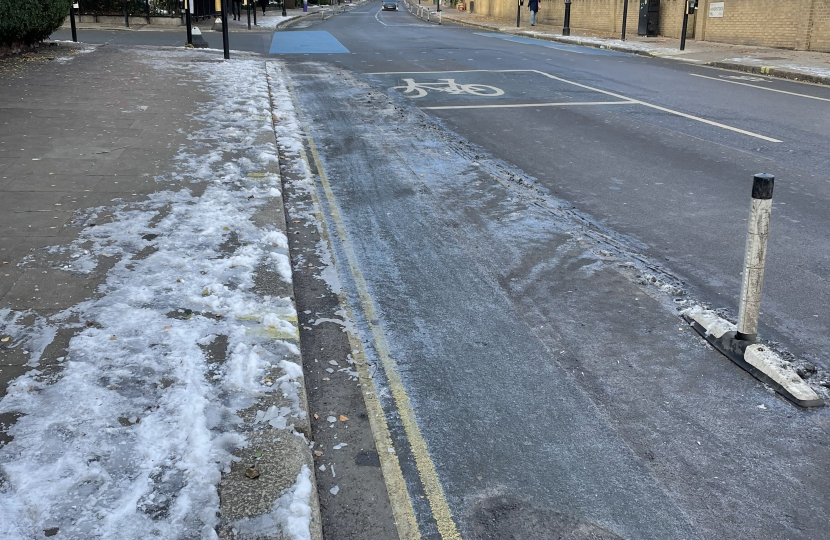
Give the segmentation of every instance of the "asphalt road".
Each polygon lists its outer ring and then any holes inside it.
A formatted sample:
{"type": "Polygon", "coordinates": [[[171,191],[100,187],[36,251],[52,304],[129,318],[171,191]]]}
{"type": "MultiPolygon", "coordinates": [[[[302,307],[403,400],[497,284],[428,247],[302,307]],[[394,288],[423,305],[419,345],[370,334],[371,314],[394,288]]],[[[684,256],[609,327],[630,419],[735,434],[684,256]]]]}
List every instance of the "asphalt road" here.
{"type": "MultiPolygon", "coordinates": [[[[452,129],[494,155],[517,166],[552,192],[615,229],[644,243],[650,256],[662,260],[687,281],[697,299],[736,311],[751,175],[766,171],[777,177],[762,326],[764,335],[787,346],[795,354],[821,362],[830,348],[830,319],[823,311],[829,301],[830,249],[825,208],[830,197],[830,88],[574,46],[533,40],[507,41],[506,37],[448,24],[440,26],[417,20],[404,11],[379,13],[374,4],[323,22],[312,20],[314,30],[329,30],[351,54],[317,54],[312,57],[364,73],[395,71],[399,74],[375,76],[373,82],[386,91],[418,71],[486,70],[479,74],[435,73],[418,75],[418,83],[448,78],[495,86],[506,91],[500,98],[434,93],[411,101],[420,107],[509,103],[597,102],[637,100],[647,104],[440,110],[429,111],[452,129]],[[752,133],[748,135],[653,108],[661,107],[752,133]],[[570,83],[624,96],[615,97],[570,83]],[[495,70],[538,70],[504,73],[495,70]],[[551,79],[543,74],[557,76],[569,82],[551,79]]],[[[183,46],[183,32],[82,31],[82,42],[183,46]]],[[[274,31],[232,31],[231,48],[269,55],[274,31]]],[[[221,48],[221,33],[204,30],[210,47],[221,48]]],[[[68,32],[60,29],[52,37],[67,40],[68,32]]],[[[302,55],[279,55],[297,62],[302,55]]]]}
{"type": "MultiPolygon", "coordinates": [[[[328,230],[345,232],[332,238],[340,274],[366,341],[367,355],[378,365],[385,363],[381,332],[399,372],[443,493],[430,495],[429,480],[391,382],[377,372],[380,394],[423,537],[449,539],[438,504],[445,499],[462,538],[819,538],[826,534],[830,509],[830,483],[823,473],[830,464],[830,414],[825,410],[804,412],[782,401],[691,334],[672,310],[674,299],[637,282],[648,270],[687,290],[683,298],[736,312],[752,174],[767,171],[777,178],[760,335],[827,368],[830,244],[826,234],[830,173],[830,89],[663,60],[542,42],[513,41],[461,26],[427,24],[403,12],[380,12],[376,2],[303,30],[328,31],[348,52],[302,53],[302,44],[315,42],[315,35],[296,34],[289,49],[273,49],[271,34],[232,38],[233,47],[284,59],[331,186],[328,230]]],[[[169,35],[141,33],[142,44],[168,44],[169,35]]]]}

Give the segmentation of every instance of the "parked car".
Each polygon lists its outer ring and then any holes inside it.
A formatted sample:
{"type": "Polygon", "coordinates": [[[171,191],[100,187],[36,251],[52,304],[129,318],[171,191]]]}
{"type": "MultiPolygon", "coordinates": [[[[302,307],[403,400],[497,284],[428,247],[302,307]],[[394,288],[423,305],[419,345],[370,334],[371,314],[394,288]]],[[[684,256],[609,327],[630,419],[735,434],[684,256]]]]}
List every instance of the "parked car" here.
{"type": "Polygon", "coordinates": [[[397,11],[398,9],[398,5],[397,0],[382,0],[382,10],[393,10],[397,11]]]}

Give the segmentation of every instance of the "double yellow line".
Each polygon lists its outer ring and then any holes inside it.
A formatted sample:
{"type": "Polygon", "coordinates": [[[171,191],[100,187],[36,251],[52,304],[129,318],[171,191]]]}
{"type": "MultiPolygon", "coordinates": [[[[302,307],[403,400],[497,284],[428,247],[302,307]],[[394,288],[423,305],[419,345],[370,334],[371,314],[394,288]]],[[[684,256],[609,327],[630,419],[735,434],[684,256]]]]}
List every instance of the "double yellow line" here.
{"type": "MultiPolygon", "coordinates": [[[[345,256],[348,268],[356,288],[363,312],[367,320],[376,350],[380,359],[415,461],[416,467],[440,535],[443,540],[461,540],[425,441],[418,426],[413,407],[404,387],[395,361],[392,356],[381,324],[371,322],[378,320],[377,310],[371,297],[340,213],[339,207],[306,122],[301,113],[295,91],[290,83],[286,82],[298,119],[303,126],[307,142],[327,204],[345,256]]],[[[355,360],[372,431],[400,540],[417,540],[421,538],[413,508],[380,402],[377,396],[376,387],[369,371],[360,337],[348,333],[355,360]]],[[[331,247],[326,217],[320,214],[321,230],[331,247]]],[[[349,317],[354,318],[345,293],[341,293],[340,302],[346,310],[349,317]]],[[[323,208],[315,189],[311,189],[312,196],[319,209],[323,208]]],[[[300,154],[307,166],[311,164],[304,148],[300,154]]]]}

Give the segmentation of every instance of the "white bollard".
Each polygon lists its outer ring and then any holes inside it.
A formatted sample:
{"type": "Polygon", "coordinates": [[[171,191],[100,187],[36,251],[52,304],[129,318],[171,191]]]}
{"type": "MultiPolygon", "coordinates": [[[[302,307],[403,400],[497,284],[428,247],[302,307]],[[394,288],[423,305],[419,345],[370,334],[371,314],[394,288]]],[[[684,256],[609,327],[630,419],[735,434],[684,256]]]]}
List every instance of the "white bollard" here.
{"type": "Polygon", "coordinates": [[[774,182],[774,176],[767,174],[758,174],[753,177],[752,199],[749,220],[743,274],[736,339],[751,341],[756,340],[765,266],[766,248],[769,235],[772,198],[774,182]]]}

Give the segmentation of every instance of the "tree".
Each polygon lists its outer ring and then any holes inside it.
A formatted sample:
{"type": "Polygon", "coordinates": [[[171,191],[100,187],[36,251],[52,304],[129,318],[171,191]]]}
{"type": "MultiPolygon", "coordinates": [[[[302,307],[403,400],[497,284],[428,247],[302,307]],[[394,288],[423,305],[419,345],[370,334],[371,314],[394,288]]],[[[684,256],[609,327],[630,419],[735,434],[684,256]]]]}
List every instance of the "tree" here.
{"type": "Polygon", "coordinates": [[[11,46],[28,46],[46,39],[50,35],[61,25],[69,14],[70,0],[0,0],[0,44],[11,46]]]}

